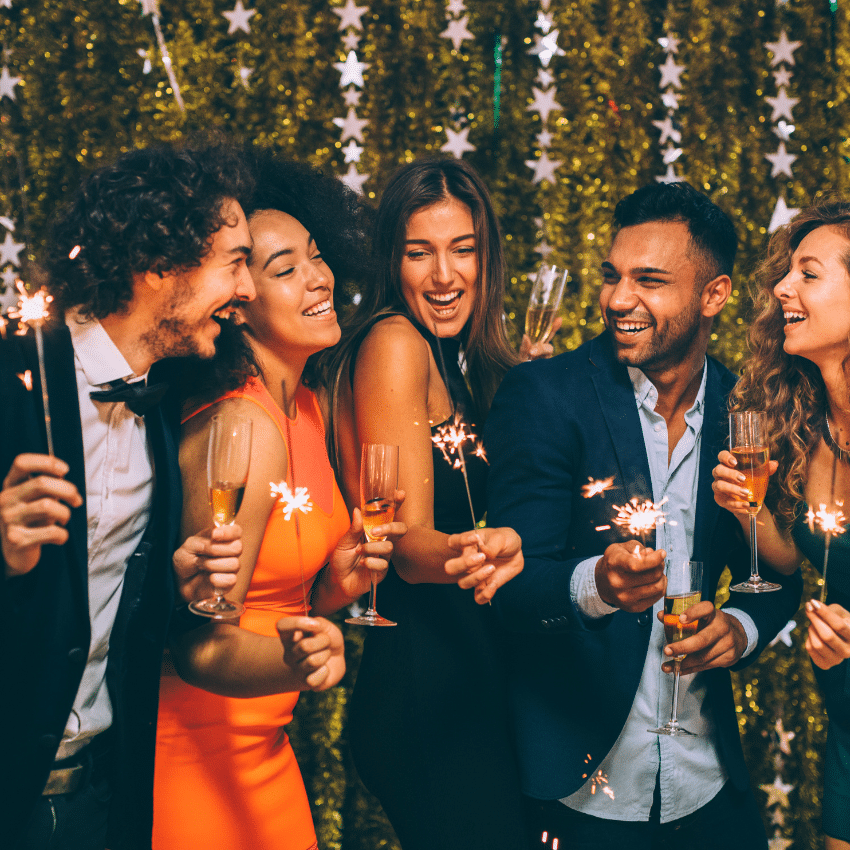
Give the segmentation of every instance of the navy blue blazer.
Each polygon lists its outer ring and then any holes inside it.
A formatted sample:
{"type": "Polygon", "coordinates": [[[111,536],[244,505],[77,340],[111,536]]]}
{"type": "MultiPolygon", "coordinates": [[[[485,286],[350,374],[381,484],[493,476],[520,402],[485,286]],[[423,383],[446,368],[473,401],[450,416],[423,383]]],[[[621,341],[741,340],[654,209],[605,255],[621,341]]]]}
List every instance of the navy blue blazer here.
{"type": "MultiPolygon", "coordinates": [[[[519,365],[506,374],[486,422],[486,446],[491,465],[488,489],[488,526],[511,526],[522,536],[525,565],[523,573],[500,589],[493,600],[506,629],[514,633],[510,642],[511,695],[524,793],[539,799],[559,799],[576,791],[607,755],[623,728],[637,690],[645,662],[651,626],[651,610],[636,614],[620,611],[596,621],[586,622],[572,602],[569,585],[576,566],[587,557],[601,556],[609,544],[626,539],[620,528],[611,524],[614,508],[632,497],[652,498],[650,472],[632,385],[625,367],[617,362],[607,331],[571,353],[519,365]],[[580,488],[590,480],[614,476],[614,490],[584,499],[580,488]]],[[[716,506],[711,488],[711,472],[728,434],[726,400],[736,378],[712,357],[708,360],[693,559],[704,562],[703,597],[713,599],[722,571],[728,565],[737,581],[749,575],[750,550],[734,516],[716,506]]],[[[751,615],[759,633],[758,646],[738,667],[749,665],[797,610],[802,590],[801,576],[781,577],[762,565],[763,574],[783,584],[783,590],[766,594],[733,594],[729,604],[751,615]]],[[[735,787],[745,789],[749,781],[740,743],[728,669],[706,671],[706,685],[717,728],[721,759],[735,787]]]]}
{"type": "MultiPolygon", "coordinates": [[[[0,728],[6,730],[0,762],[0,817],[6,837],[14,838],[40,795],[50,771],[85,667],[90,637],[88,599],[87,516],[85,505],[73,510],[68,526],[69,539],[64,546],[44,546],[39,564],[27,575],[4,580],[0,594],[1,649],[5,696],[0,702],[0,728]]],[[[146,429],[154,460],[156,483],[151,519],[140,546],[128,563],[117,618],[112,632],[106,676],[114,714],[114,775],[108,846],[114,850],[149,850],[151,843],[153,764],[161,655],[175,598],[170,559],[177,544],[181,506],[181,493],[177,451],[179,408],[176,399],[167,400],[146,415],[146,429]]],[[[33,334],[0,341],[0,476],[5,477],[15,456],[23,452],[47,453],[39,374],[33,334]],[[28,392],[18,375],[30,371],[34,387],[28,392]]],[[[64,324],[45,332],[44,339],[55,454],[70,465],[68,478],[86,498],[84,458],[71,336],[64,324]]],[[[168,366],[158,363],[151,372],[154,382],[168,366]]]]}

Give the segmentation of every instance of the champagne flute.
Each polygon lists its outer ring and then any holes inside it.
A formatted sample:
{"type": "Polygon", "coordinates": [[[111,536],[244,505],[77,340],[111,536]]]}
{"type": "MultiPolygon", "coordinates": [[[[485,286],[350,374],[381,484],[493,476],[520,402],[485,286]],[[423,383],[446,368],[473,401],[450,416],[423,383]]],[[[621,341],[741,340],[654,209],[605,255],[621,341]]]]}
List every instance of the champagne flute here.
{"type": "Polygon", "coordinates": [[[532,287],[525,319],[525,333],[533,344],[547,342],[560,307],[566,283],[569,277],[568,272],[565,268],[543,263],[532,287]]]}
{"type": "Polygon", "coordinates": [[[760,510],[767,491],[769,475],[769,450],[766,432],[767,428],[766,413],[759,411],[745,411],[730,413],[730,450],[737,462],[737,469],[746,477],[742,485],[748,491],[748,511],[750,524],[751,574],[747,580],[729,588],[733,591],[753,593],[781,590],[781,585],[765,581],[758,575],[758,567],[756,517],[760,510]]]}
{"type": "MultiPolygon", "coordinates": [[[[247,482],[251,453],[252,420],[245,416],[230,413],[212,416],[208,447],[207,479],[214,526],[219,527],[233,525],[240,507],[247,482]]],[[[191,602],[189,606],[194,613],[216,619],[228,619],[240,616],[245,607],[240,603],[225,599],[222,592],[216,590],[214,596],[206,599],[191,602]]]]}
{"type": "MultiPolygon", "coordinates": [[[[664,615],[663,619],[666,643],[670,644],[692,636],[699,630],[700,624],[698,620],[687,624],[680,623],[679,617],[689,608],[701,601],[703,566],[701,562],[689,561],[674,562],[668,560],[666,569],[667,581],[664,603],[664,615]]],[[[674,679],[670,718],[662,727],[647,730],[655,734],[671,736],[698,736],[680,725],[678,719],[678,704],[681,662],[686,655],[681,655],[673,657],[674,669],[674,679]]]]}
{"type": "MultiPolygon", "coordinates": [[[[362,447],[360,480],[361,510],[364,529],[368,541],[386,540],[385,536],[374,536],[371,531],[378,526],[392,523],[395,513],[395,491],[397,487],[399,446],[365,443],[362,447]]],[[[377,579],[372,571],[369,607],[363,615],[346,619],[345,623],[372,626],[396,626],[396,623],[379,615],[376,609],[376,595],[377,579]]]]}

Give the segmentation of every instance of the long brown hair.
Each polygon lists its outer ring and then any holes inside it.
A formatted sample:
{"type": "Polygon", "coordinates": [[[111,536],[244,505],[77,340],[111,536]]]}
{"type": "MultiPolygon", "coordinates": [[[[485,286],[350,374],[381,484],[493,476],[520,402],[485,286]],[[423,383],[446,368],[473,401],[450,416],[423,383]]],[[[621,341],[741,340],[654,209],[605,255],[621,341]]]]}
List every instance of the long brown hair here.
{"type": "Polygon", "coordinates": [[[402,314],[413,318],[402,294],[400,269],[409,218],[418,211],[453,197],[468,206],[472,214],[479,267],[477,295],[471,316],[461,333],[470,389],[477,409],[486,414],[505,371],[519,361],[508,341],[504,320],[505,266],[499,227],[486,187],[474,170],[464,160],[429,158],[415,161],[399,169],[392,177],[384,192],[377,212],[374,244],[375,280],[362,291],[362,300],[354,312],[343,324],[342,342],[329,352],[324,367],[324,376],[331,395],[331,411],[336,409],[336,390],[341,379],[346,380],[351,359],[365,336],[381,315],[402,314]]]}
{"type": "MultiPolygon", "coordinates": [[[[784,319],[782,305],[773,293],[775,286],[789,271],[793,253],[807,235],[822,226],[835,227],[848,241],[848,250],[841,259],[850,274],[850,200],[830,200],[807,208],[771,237],[766,256],[756,271],[757,290],[754,297],[757,315],[749,331],[748,340],[751,355],[731,396],[731,410],[759,409],[767,411],[771,458],[779,462],[778,470],[771,478],[766,502],[781,529],[789,528],[802,501],[809,460],[823,433],[827,403],[825,386],[819,368],[806,358],[784,352],[784,319]]],[[[844,370],[847,375],[848,359],[844,360],[844,370]]],[[[850,338],[847,351],[850,357],[850,338]]]]}

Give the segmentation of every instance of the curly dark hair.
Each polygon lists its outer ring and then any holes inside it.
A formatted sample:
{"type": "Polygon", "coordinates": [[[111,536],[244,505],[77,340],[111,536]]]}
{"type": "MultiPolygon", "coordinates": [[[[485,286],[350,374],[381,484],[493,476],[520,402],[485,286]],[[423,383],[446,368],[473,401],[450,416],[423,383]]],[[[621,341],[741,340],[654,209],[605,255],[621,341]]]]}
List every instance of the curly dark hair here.
{"type": "MultiPolygon", "coordinates": [[[[827,400],[824,382],[818,366],[803,357],[784,352],[784,318],[782,304],[774,294],[775,285],[790,271],[792,255],[807,235],[822,226],[829,226],[841,233],[850,242],[850,200],[837,199],[825,201],[805,209],[788,224],[774,233],[769,242],[767,254],[756,271],[757,292],[753,295],[758,313],[747,335],[751,354],[730,399],[732,410],[765,410],[767,414],[770,457],[780,463],[777,472],[771,476],[765,503],[771,510],[780,528],[790,529],[802,500],[810,456],[824,434],[827,400]]],[[[841,259],[850,274],[850,250],[841,259]]],[[[848,359],[844,360],[844,372],[848,374],[848,359]]]]}
{"type": "Polygon", "coordinates": [[[252,180],[234,145],[221,135],[194,140],[181,147],[163,145],[134,150],[89,175],[53,224],[46,261],[50,290],[60,311],[76,306],[82,314],[100,319],[124,311],[133,297],[133,275],[149,272],[161,273],[199,266],[209,250],[214,234],[226,223],[222,204],[231,197],[243,204],[250,194],[252,180]]]}
{"type": "MultiPolygon", "coordinates": [[[[253,213],[265,210],[277,210],[290,215],[301,223],[312,237],[335,278],[334,305],[338,312],[350,304],[354,293],[372,278],[371,236],[374,211],[366,202],[339,180],[307,164],[282,158],[272,150],[248,146],[242,152],[242,159],[251,174],[254,190],[242,205],[250,222],[253,213]]],[[[193,404],[219,397],[224,392],[239,388],[252,376],[263,376],[250,343],[250,331],[243,326],[224,323],[216,347],[216,355],[210,360],[195,364],[187,375],[187,389],[193,398],[193,404]]],[[[314,387],[319,383],[316,364],[321,352],[308,359],[302,378],[306,385],[314,387]]]]}

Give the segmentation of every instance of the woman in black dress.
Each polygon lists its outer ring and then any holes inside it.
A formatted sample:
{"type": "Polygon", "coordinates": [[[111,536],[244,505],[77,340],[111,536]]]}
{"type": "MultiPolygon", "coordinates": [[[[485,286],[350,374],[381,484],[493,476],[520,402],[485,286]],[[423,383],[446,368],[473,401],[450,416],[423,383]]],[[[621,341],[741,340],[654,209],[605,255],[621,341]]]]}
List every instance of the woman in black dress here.
{"type": "Polygon", "coordinates": [[[479,435],[494,393],[503,375],[518,359],[508,344],[503,323],[504,267],[499,230],[485,186],[466,162],[452,160],[420,160],[400,169],[385,189],[376,219],[377,279],[350,320],[328,371],[335,422],[335,453],[344,492],[352,505],[357,503],[360,443],[368,442],[400,445],[399,486],[407,495],[398,516],[410,529],[397,545],[389,575],[379,587],[377,611],[399,625],[369,630],[349,713],[350,738],[357,768],[365,784],[380,800],[405,850],[519,850],[525,846],[520,794],[509,723],[499,638],[488,602],[522,567],[521,541],[511,528],[472,530],[471,501],[476,523],[483,517],[487,468],[471,440],[463,444],[469,496],[457,454],[437,447],[442,427],[460,419],[467,430],[479,435]]]}

